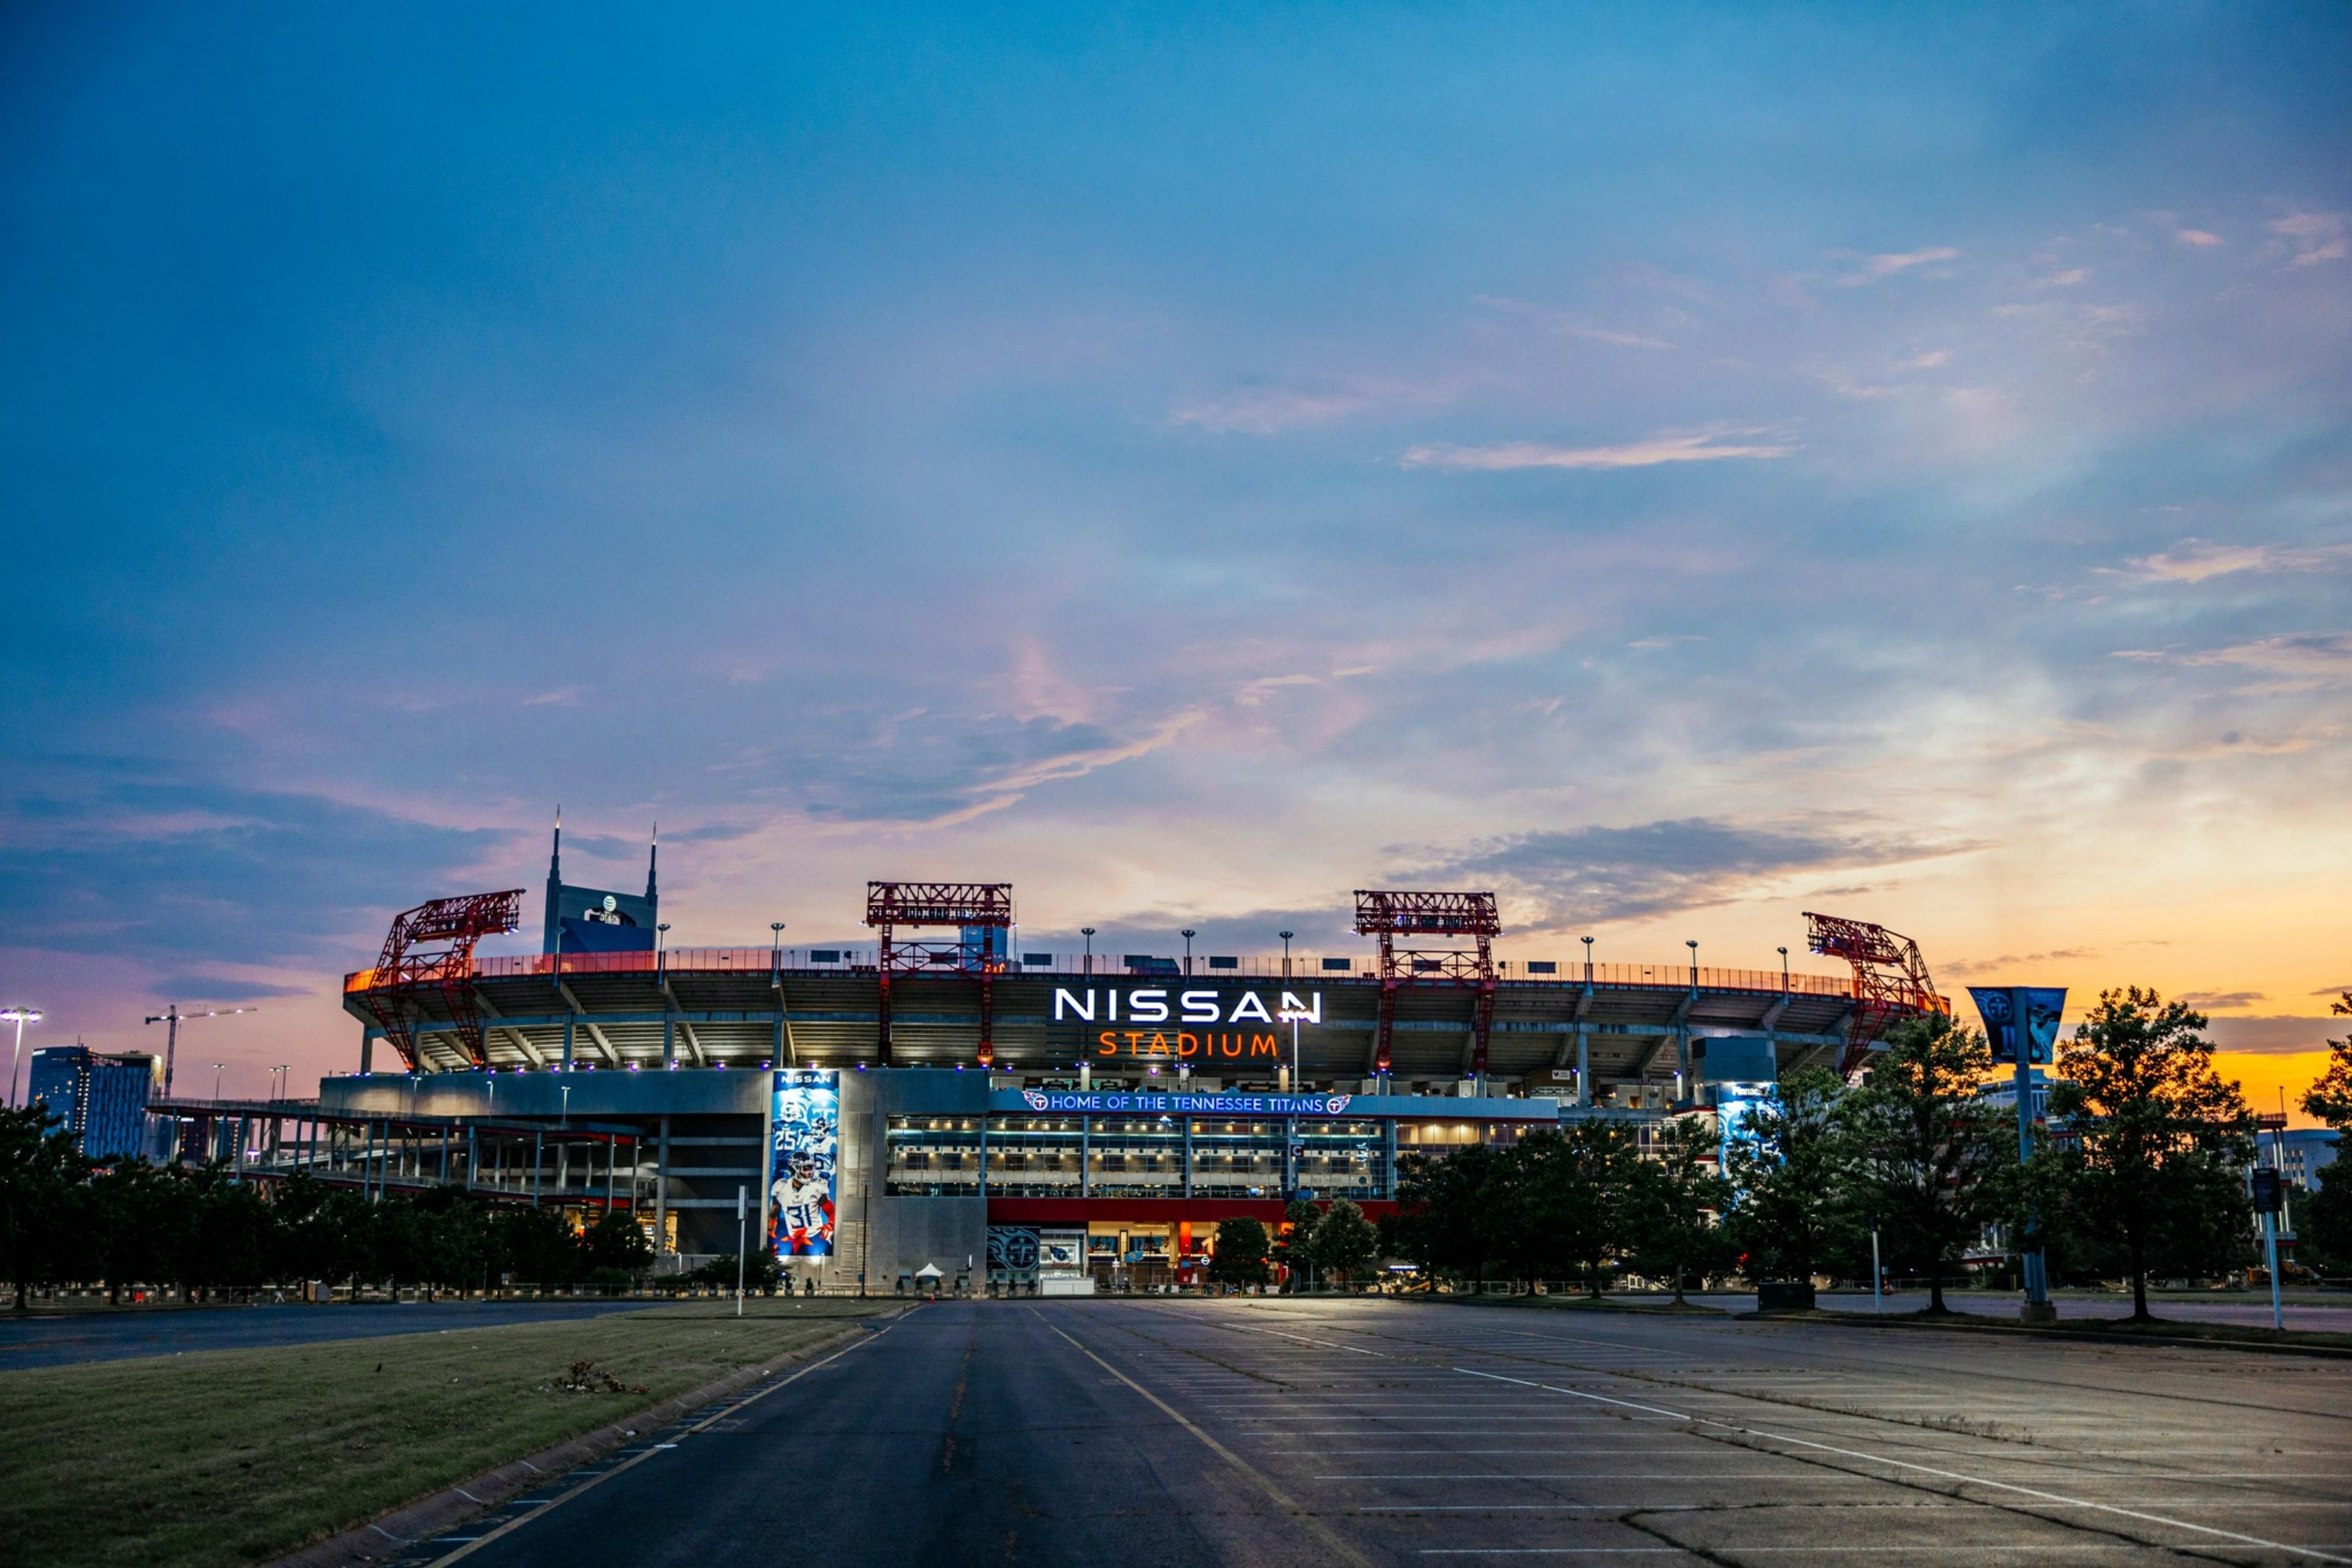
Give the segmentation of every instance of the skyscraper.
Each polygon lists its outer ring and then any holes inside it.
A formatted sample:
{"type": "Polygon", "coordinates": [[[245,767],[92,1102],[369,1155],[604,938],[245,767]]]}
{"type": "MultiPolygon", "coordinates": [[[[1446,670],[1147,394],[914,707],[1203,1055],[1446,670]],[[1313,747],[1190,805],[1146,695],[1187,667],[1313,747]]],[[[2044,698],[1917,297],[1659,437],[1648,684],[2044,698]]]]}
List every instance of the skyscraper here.
{"type": "Polygon", "coordinates": [[[159,1082],[159,1058],[144,1053],[99,1054],[78,1043],[74,1046],[44,1047],[32,1052],[29,1099],[46,1101],[51,1114],[60,1118],[86,1157],[101,1160],[142,1153],[145,1149],[146,1107],[159,1082]]]}

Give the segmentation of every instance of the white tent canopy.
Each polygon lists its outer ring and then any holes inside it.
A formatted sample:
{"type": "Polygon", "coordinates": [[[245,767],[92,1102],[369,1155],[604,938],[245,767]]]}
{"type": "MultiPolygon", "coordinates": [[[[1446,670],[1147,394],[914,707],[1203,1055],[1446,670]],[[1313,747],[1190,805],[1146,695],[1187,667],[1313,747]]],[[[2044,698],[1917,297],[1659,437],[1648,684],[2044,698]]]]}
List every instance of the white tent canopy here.
{"type": "Polygon", "coordinates": [[[936,1279],[943,1277],[942,1272],[936,1265],[927,1262],[925,1266],[917,1271],[915,1276],[918,1279],[936,1279]]]}

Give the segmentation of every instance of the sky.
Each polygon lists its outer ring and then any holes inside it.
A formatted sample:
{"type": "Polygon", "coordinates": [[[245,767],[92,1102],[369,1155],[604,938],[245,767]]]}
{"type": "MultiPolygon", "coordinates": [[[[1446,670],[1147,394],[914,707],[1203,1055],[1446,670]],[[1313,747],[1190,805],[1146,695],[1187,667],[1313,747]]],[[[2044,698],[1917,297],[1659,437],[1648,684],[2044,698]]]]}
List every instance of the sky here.
{"type": "Polygon", "coordinates": [[[1494,888],[1515,957],[1570,954],[1769,968],[1819,908],[1916,937],[1938,984],[2123,984],[2193,997],[2261,1109],[2313,1077],[2352,970],[2352,14],[2337,6],[1401,6],[804,8],[19,6],[0,31],[0,563],[12,589],[0,645],[0,1000],[47,1008],[34,1040],[151,1049],[163,1003],[257,1007],[190,1026],[186,1059],[222,1060],[229,1093],[356,1065],[337,977],[371,962],[391,913],[435,895],[528,886],[527,951],[556,805],[574,879],[627,883],[658,820],[669,940],[682,946],[854,939],[869,877],[1012,880],[1026,947],[1151,945],[1351,952],[1347,894],[1359,886],[1494,888]]]}

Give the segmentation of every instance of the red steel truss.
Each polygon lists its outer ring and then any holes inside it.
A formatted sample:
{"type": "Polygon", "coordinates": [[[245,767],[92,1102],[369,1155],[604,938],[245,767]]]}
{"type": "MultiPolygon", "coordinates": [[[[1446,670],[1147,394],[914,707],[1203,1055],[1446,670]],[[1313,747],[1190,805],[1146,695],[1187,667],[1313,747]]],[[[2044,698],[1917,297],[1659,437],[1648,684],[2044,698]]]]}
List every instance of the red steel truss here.
{"type": "Polygon", "coordinates": [[[1501,932],[1496,896],[1491,892],[1357,890],[1355,931],[1377,937],[1381,982],[1374,1071],[1383,1076],[1391,1070],[1392,1029],[1397,989],[1407,984],[1441,984],[1475,988],[1472,1071],[1482,1078],[1486,1073],[1496,977],[1490,944],[1501,932]],[[1400,935],[1475,939],[1475,951],[1457,948],[1400,948],[1395,943],[1400,935]]]}
{"type": "Polygon", "coordinates": [[[1889,1025],[1906,1015],[1949,1012],[1948,1001],[1937,993],[1916,942],[1875,923],[1806,911],[1809,947],[1815,952],[1846,959],[1853,967],[1855,1007],[1849,1021],[1847,1043],[1840,1071],[1849,1074],[1862,1067],[1871,1045],[1889,1025]]]}
{"type": "Polygon", "coordinates": [[[896,928],[952,927],[959,930],[1009,931],[1013,921],[1011,884],[869,881],[866,923],[879,931],[877,1042],[880,1066],[891,1065],[891,984],[895,974],[976,976],[980,986],[979,1063],[983,1068],[992,1064],[992,982],[1007,967],[1003,939],[990,938],[979,952],[965,942],[898,942],[896,928]]]}
{"type": "Polygon", "coordinates": [[[474,946],[482,936],[511,932],[519,928],[523,889],[433,900],[394,918],[363,1000],[411,1070],[419,1065],[415,1034],[407,1002],[427,990],[440,994],[456,1026],[460,1048],[478,1068],[488,1064],[483,1035],[472,987],[474,946]]]}

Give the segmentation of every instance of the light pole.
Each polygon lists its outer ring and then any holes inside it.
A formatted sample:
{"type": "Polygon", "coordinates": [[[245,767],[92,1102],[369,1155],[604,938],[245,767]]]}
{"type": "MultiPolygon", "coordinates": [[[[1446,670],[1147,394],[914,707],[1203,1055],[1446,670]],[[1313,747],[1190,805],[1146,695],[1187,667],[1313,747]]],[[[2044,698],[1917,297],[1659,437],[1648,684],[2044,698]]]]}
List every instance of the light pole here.
{"type": "Polygon", "coordinates": [[[21,1053],[23,1029],[27,1022],[39,1022],[44,1016],[40,1010],[19,1006],[13,1006],[0,1011],[0,1021],[9,1021],[15,1023],[15,1043],[12,1049],[10,1079],[7,1103],[12,1106],[16,1103],[18,1062],[21,1053]]]}
{"type": "Polygon", "coordinates": [[[748,1220],[748,1187],[739,1184],[736,1208],[739,1224],[737,1315],[740,1319],[743,1315],[745,1289],[745,1262],[748,1246],[747,1224],[748,1220]]]}
{"type": "Polygon", "coordinates": [[[1283,974],[1286,979],[1291,976],[1290,943],[1295,933],[1287,929],[1277,933],[1284,944],[1283,974]]]}
{"type": "Polygon", "coordinates": [[[278,1081],[277,1086],[273,1092],[273,1099],[283,1100],[290,1091],[290,1064],[279,1064],[271,1069],[278,1081]]]}
{"type": "Polygon", "coordinates": [[[222,1082],[226,1063],[217,1061],[211,1064],[216,1068],[215,1084],[215,1090],[213,1100],[216,1104],[221,1097],[222,1082]]]}
{"type": "Polygon", "coordinates": [[[669,922],[658,922],[656,926],[657,939],[657,968],[659,968],[666,942],[666,933],[670,928],[669,922]]]}
{"type": "Polygon", "coordinates": [[[1586,935],[1580,938],[1585,949],[1585,981],[1588,987],[1594,982],[1593,952],[1594,936],[1586,935]]]}
{"type": "Polygon", "coordinates": [[[1691,988],[1695,991],[1698,988],[1697,940],[1688,939],[1685,945],[1690,949],[1691,988]]]}
{"type": "Polygon", "coordinates": [[[1085,973],[1090,975],[1092,972],[1091,949],[1091,940],[1097,929],[1089,925],[1081,928],[1086,945],[1083,967],[1085,973]]]}
{"type": "Polygon", "coordinates": [[[1185,943],[1184,973],[1189,977],[1192,973],[1192,942],[1197,932],[1194,928],[1184,928],[1181,932],[1185,943]]]}
{"type": "Polygon", "coordinates": [[[1295,1094],[1303,1092],[1301,1076],[1299,1033],[1300,1023],[1307,1015],[1300,1010],[1286,1007],[1278,1013],[1277,1019],[1290,1023],[1293,1037],[1293,1048],[1290,1066],[1291,1091],[1295,1094]]]}
{"type": "Polygon", "coordinates": [[[1784,945],[1777,949],[1781,959],[1783,971],[1783,987],[1784,994],[1790,991],[1789,949],[1784,945]]]}

